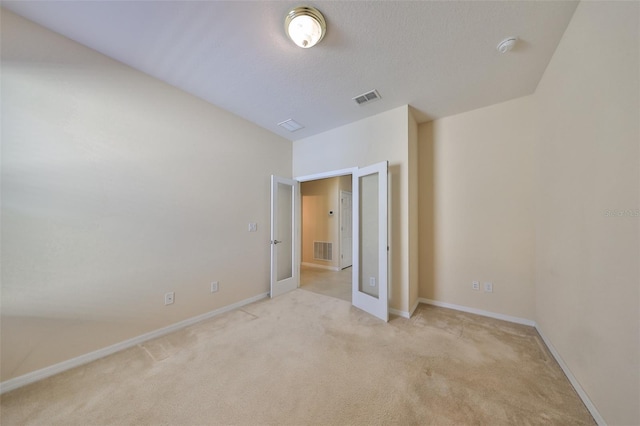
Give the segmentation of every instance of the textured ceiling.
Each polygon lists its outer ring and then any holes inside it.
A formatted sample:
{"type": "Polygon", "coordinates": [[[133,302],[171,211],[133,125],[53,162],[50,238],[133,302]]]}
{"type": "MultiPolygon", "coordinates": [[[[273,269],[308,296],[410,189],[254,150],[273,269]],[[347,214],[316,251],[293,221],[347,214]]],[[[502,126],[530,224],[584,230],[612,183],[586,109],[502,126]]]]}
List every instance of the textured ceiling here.
{"type": "Polygon", "coordinates": [[[300,2],[240,1],[2,1],[3,7],[146,73],[197,96],[291,140],[299,139],[406,104],[413,107],[419,122],[455,114],[529,94],[534,91],[578,3],[565,1],[478,1],[466,2],[316,1],[305,3],[321,10],[327,21],[327,35],[321,43],[310,49],[300,49],[285,37],[284,15],[300,2]],[[501,55],[495,49],[499,41],[513,34],[521,39],[512,53],[501,55]],[[359,106],[350,98],[376,88],[383,99],[359,106]],[[291,118],[306,127],[293,133],[277,127],[277,123],[291,118]]]}

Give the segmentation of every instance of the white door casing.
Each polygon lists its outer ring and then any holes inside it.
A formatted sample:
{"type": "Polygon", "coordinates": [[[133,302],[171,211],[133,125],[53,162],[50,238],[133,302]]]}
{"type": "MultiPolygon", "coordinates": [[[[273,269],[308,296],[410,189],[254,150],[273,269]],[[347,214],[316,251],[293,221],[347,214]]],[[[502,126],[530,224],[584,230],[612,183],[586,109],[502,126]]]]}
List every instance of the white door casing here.
{"type": "Polygon", "coordinates": [[[352,193],[347,191],[340,191],[339,198],[340,196],[340,268],[343,269],[353,265],[353,228],[352,193]]]}

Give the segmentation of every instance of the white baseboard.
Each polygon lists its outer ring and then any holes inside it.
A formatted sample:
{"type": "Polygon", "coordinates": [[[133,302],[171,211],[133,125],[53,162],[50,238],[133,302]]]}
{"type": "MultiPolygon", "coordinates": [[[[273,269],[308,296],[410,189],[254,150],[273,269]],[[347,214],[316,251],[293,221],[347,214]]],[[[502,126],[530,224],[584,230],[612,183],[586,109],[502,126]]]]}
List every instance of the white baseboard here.
{"type": "MultiPolygon", "coordinates": [[[[175,331],[268,297],[269,293],[264,293],[235,303],[179,322],[168,326],[77,357],[0,383],[0,394],[10,391],[93,361],[175,331]]],[[[389,308],[389,312],[404,318],[410,318],[419,303],[423,303],[470,313],[511,322],[535,327],[554,358],[558,363],[572,385],[599,426],[606,426],[606,423],[589,397],[555,348],[535,322],[527,319],[500,314],[469,307],[423,298],[419,299],[409,312],[389,308]]]]}
{"type": "Polygon", "coordinates": [[[230,311],[268,297],[269,293],[263,293],[258,295],[182,321],[173,324],[168,326],[124,341],[62,362],[0,383],[0,394],[10,391],[46,378],[62,372],[88,363],[112,354],[137,345],[149,340],[154,339],[202,321],[230,311]]]}
{"type": "Polygon", "coordinates": [[[408,312],[406,311],[402,311],[398,309],[389,308],[389,313],[400,317],[410,319],[413,314],[418,307],[420,303],[420,299],[418,299],[411,309],[410,308],[408,312]]]}
{"type": "Polygon", "coordinates": [[[555,348],[544,334],[537,324],[534,326],[553,356],[558,363],[568,379],[599,426],[606,426],[607,424],[598,411],[595,406],[571,371],[555,348]]]}
{"type": "Polygon", "coordinates": [[[465,312],[510,322],[535,327],[535,321],[523,318],[506,315],[460,305],[437,301],[420,297],[419,302],[435,306],[442,307],[465,312]]]}
{"type": "Polygon", "coordinates": [[[403,318],[409,319],[417,308],[420,302],[420,298],[409,311],[405,311],[399,310],[393,308],[389,308],[389,313],[399,316],[403,318]]]}
{"type": "Polygon", "coordinates": [[[399,316],[403,318],[410,318],[410,313],[406,311],[398,310],[393,308],[389,308],[389,313],[399,316]]]}
{"type": "Polygon", "coordinates": [[[313,263],[306,262],[302,262],[301,265],[304,266],[316,268],[321,269],[331,270],[336,272],[342,270],[338,267],[331,266],[325,265],[321,265],[313,263]]]}
{"type": "Polygon", "coordinates": [[[415,303],[413,307],[410,309],[409,313],[409,317],[413,316],[414,313],[417,308],[421,302],[420,297],[415,303]]]}
{"type": "Polygon", "coordinates": [[[465,306],[447,303],[424,298],[420,298],[418,302],[465,312],[502,320],[519,324],[531,326],[535,328],[541,337],[551,353],[576,391],[594,419],[599,426],[606,426],[607,424],[573,374],[560,355],[548,339],[541,330],[536,322],[532,320],[495,313],[465,306]]]}

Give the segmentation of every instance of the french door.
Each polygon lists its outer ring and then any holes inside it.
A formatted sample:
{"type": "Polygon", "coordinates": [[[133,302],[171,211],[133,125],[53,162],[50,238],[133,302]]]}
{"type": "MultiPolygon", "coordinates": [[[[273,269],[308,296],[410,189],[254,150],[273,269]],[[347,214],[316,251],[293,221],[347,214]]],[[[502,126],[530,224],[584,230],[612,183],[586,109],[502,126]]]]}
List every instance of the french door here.
{"type": "MultiPolygon", "coordinates": [[[[352,171],[352,240],[353,246],[352,305],[383,320],[388,321],[388,202],[388,178],[388,164],[386,161],[352,171]]],[[[297,214],[299,206],[299,186],[297,180],[271,176],[271,297],[275,297],[299,287],[299,269],[298,252],[300,248],[298,236],[297,214]]],[[[311,176],[299,180],[314,180],[311,176]]]]}
{"type": "Polygon", "coordinates": [[[275,297],[299,287],[299,262],[296,261],[297,257],[295,248],[297,223],[296,206],[298,202],[298,182],[294,180],[275,176],[271,176],[271,263],[270,296],[275,297]]]}
{"type": "Polygon", "coordinates": [[[353,255],[352,304],[357,307],[383,320],[388,321],[388,236],[387,183],[388,164],[386,161],[358,169],[353,173],[353,255]]]}

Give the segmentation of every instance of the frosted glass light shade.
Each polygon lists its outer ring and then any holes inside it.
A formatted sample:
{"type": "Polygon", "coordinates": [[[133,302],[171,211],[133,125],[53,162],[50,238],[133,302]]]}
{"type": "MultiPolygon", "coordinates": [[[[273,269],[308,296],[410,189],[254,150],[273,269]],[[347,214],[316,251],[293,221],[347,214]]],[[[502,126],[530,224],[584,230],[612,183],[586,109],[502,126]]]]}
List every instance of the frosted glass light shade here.
{"type": "Polygon", "coordinates": [[[317,9],[310,7],[299,7],[290,11],[285,18],[285,30],[290,39],[298,46],[304,48],[309,48],[315,45],[324,37],[326,30],[326,23],[323,16],[317,9]]]}

